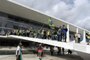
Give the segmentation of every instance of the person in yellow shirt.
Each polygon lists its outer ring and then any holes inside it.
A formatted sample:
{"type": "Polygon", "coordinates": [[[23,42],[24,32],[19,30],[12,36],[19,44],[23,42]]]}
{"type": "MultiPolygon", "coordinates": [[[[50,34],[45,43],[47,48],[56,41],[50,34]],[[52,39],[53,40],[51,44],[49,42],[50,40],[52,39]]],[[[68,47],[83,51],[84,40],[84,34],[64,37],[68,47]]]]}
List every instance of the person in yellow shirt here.
{"type": "Polygon", "coordinates": [[[90,42],[90,36],[87,32],[86,35],[86,40],[88,46],[90,42]]]}
{"type": "Polygon", "coordinates": [[[49,29],[47,32],[47,38],[50,39],[51,38],[51,34],[49,29]]]}

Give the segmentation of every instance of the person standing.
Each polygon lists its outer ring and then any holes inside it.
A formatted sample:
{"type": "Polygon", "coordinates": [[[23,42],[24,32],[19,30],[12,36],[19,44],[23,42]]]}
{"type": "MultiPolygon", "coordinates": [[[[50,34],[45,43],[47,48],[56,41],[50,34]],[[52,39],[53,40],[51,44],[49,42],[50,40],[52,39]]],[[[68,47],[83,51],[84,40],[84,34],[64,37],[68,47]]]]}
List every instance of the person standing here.
{"type": "Polygon", "coordinates": [[[88,46],[90,42],[90,36],[87,32],[86,35],[86,40],[88,46]]]}
{"type": "Polygon", "coordinates": [[[56,47],[58,48],[57,55],[61,55],[61,47],[56,47]]]}
{"type": "Polygon", "coordinates": [[[39,60],[42,60],[43,54],[43,48],[41,44],[40,43],[37,49],[37,53],[38,51],[37,55],[39,58],[39,60]]]}
{"type": "Polygon", "coordinates": [[[54,46],[50,46],[50,52],[53,57],[54,54],[54,46]]]}
{"type": "Polygon", "coordinates": [[[64,56],[64,50],[66,49],[62,48],[62,53],[64,56]]]}
{"type": "Polygon", "coordinates": [[[45,29],[41,30],[41,38],[44,39],[44,30],[45,29]]]}
{"type": "Polygon", "coordinates": [[[80,41],[81,35],[78,33],[76,33],[75,36],[75,41],[76,43],[80,43],[80,41]]]}
{"type": "Polygon", "coordinates": [[[81,35],[79,32],[78,37],[78,43],[80,43],[81,35]]]}
{"type": "Polygon", "coordinates": [[[67,34],[68,29],[67,29],[65,25],[63,25],[61,30],[62,34],[62,38],[64,39],[64,42],[66,42],[67,34]]]}
{"type": "Polygon", "coordinates": [[[16,60],[22,60],[22,46],[21,48],[22,44],[20,42],[18,46],[17,45],[16,54],[16,60]]]}
{"type": "Polygon", "coordinates": [[[49,29],[47,32],[47,38],[50,39],[51,37],[51,33],[49,29]]]}
{"type": "Polygon", "coordinates": [[[76,33],[75,36],[75,42],[78,43],[78,33],[76,33]]]}
{"type": "Polygon", "coordinates": [[[61,29],[61,26],[60,26],[57,32],[58,41],[62,41],[61,29]]]}
{"type": "Polygon", "coordinates": [[[45,29],[44,32],[43,39],[46,39],[47,37],[47,31],[45,29]]]}

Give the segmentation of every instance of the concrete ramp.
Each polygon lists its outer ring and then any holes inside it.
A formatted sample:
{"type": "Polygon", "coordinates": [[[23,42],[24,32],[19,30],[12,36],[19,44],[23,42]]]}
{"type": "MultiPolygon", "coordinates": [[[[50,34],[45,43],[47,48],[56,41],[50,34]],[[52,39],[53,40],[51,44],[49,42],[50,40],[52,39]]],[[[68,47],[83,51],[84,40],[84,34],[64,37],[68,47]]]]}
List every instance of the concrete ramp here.
{"type": "Polygon", "coordinates": [[[20,39],[24,40],[36,42],[46,44],[55,46],[60,47],[62,47],[66,49],[70,49],[76,51],[82,52],[85,53],[90,54],[90,46],[89,45],[85,45],[83,44],[70,42],[66,43],[67,42],[61,42],[54,40],[43,39],[35,38],[28,37],[20,36],[10,35],[6,37],[9,38],[20,39]]]}

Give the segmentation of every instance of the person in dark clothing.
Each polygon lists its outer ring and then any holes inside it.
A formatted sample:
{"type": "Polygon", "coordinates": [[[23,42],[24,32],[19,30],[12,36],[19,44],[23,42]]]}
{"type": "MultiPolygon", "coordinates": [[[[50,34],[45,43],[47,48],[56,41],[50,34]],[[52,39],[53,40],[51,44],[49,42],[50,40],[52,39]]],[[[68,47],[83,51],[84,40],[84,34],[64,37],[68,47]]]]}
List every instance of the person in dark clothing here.
{"type": "Polygon", "coordinates": [[[64,24],[61,30],[62,34],[62,37],[66,43],[67,34],[67,30],[68,31],[66,27],[65,26],[64,24]]]}
{"type": "Polygon", "coordinates": [[[14,35],[16,35],[16,30],[14,29],[12,33],[14,35]]]}
{"type": "Polygon", "coordinates": [[[57,40],[57,31],[55,29],[52,34],[52,40],[57,40]]]}
{"type": "Polygon", "coordinates": [[[50,46],[50,51],[51,55],[54,55],[54,47],[52,46],[50,46]]]}
{"type": "Polygon", "coordinates": [[[86,40],[88,46],[90,42],[90,34],[86,33],[86,40]]]}
{"type": "Polygon", "coordinates": [[[60,55],[61,53],[61,47],[57,47],[58,49],[57,55],[60,55]]]}
{"type": "Polygon", "coordinates": [[[46,39],[47,38],[47,34],[46,30],[44,30],[43,39],[46,39]]]}
{"type": "Polygon", "coordinates": [[[61,28],[60,26],[57,32],[58,41],[62,41],[62,36],[61,32],[61,28]]]}
{"type": "Polygon", "coordinates": [[[72,54],[72,52],[69,48],[68,50],[68,54],[72,54]]]}
{"type": "Polygon", "coordinates": [[[29,37],[30,33],[30,31],[28,30],[26,30],[26,36],[29,37]]]}
{"type": "Polygon", "coordinates": [[[22,31],[22,36],[25,36],[25,30],[22,31]]]}
{"type": "Polygon", "coordinates": [[[51,37],[52,40],[55,40],[54,33],[54,32],[53,30],[51,37]]]}
{"type": "Polygon", "coordinates": [[[22,36],[22,30],[20,28],[19,32],[19,36],[22,36]]]}
{"type": "Polygon", "coordinates": [[[37,35],[36,37],[39,38],[41,38],[41,34],[40,30],[38,30],[37,35]]]}
{"type": "Polygon", "coordinates": [[[27,35],[25,30],[24,29],[22,35],[25,36],[27,35]]]}
{"type": "Polygon", "coordinates": [[[64,56],[64,48],[62,48],[62,53],[64,56]]]}

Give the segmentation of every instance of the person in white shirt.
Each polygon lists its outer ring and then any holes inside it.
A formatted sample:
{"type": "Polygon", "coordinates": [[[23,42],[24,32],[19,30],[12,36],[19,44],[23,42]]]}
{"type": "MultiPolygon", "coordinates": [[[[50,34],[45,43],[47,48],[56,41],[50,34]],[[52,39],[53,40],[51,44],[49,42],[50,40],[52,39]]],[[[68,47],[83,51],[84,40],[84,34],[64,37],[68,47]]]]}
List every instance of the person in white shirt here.
{"type": "Polygon", "coordinates": [[[16,54],[16,60],[22,60],[22,47],[21,49],[22,44],[20,42],[18,46],[17,45],[16,54]]]}

